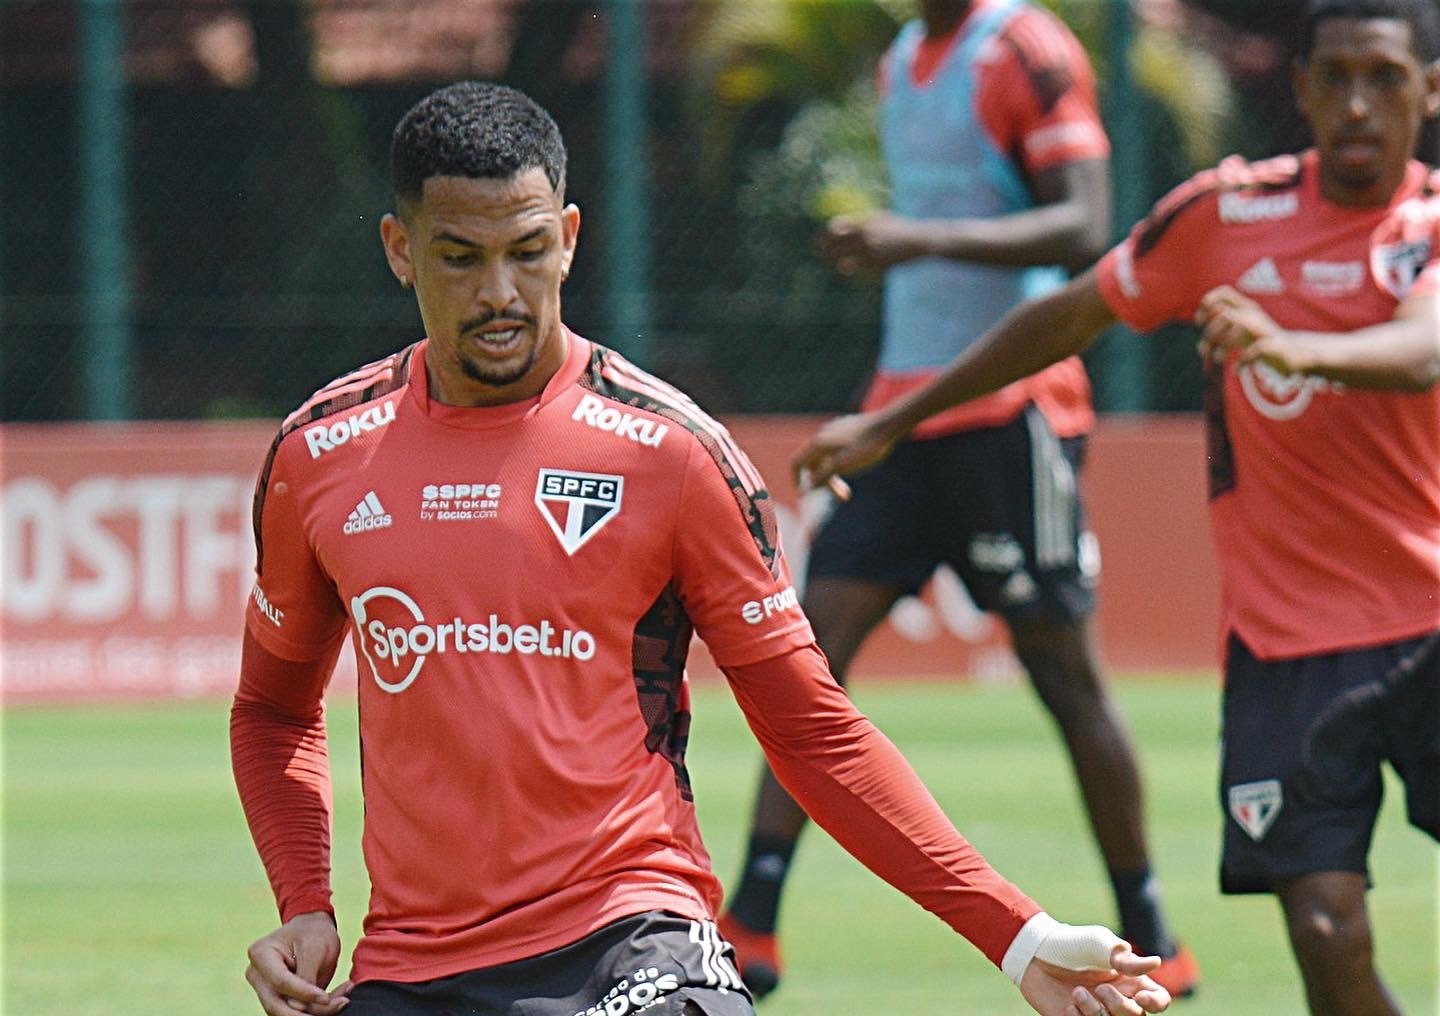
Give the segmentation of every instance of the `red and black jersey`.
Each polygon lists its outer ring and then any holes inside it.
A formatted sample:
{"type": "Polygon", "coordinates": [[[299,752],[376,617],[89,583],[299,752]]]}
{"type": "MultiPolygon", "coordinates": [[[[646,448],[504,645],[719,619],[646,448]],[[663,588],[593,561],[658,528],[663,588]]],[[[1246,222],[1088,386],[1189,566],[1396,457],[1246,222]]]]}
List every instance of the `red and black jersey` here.
{"type": "MultiPolygon", "coordinates": [[[[456,409],[429,398],[422,343],[331,384],[287,420],[264,468],[256,499],[258,576],[247,619],[249,635],[275,657],[300,661],[324,657],[348,632],[357,657],[365,808],[364,850],[373,888],[370,909],[354,958],[355,979],[424,980],[531,956],[565,945],[622,916],[657,909],[695,918],[712,917],[721,895],[698,829],[684,760],[691,706],[683,667],[695,632],[726,671],[767,749],[796,760],[801,800],[871,844],[879,866],[895,866],[897,883],[964,929],[996,960],[1035,905],[987,867],[959,836],[888,815],[896,800],[867,806],[862,786],[895,765],[847,769],[876,750],[869,729],[825,672],[813,638],[788,574],[768,493],[754,468],[725,430],[679,391],[577,335],[567,335],[568,359],[537,399],[500,407],[456,409]],[[954,860],[974,875],[969,904],[954,860]],[[912,858],[886,835],[910,836],[912,858]]],[[[283,835],[287,816],[262,816],[269,781],[315,780],[316,747],[302,740],[298,767],[237,752],[237,778],[285,917],[326,902],[324,851],[283,835]]],[[[246,673],[240,699],[263,708],[241,712],[240,744],[260,736],[246,727],[271,701],[285,701],[303,725],[320,723],[267,673],[246,673]]]]}
{"type": "MultiPolygon", "coordinates": [[[[1263,659],[1309,656],[1394,641],[1440,628],[1440,388],[1416,394],[1351,388],[1317,377],[1282,374],[1261,362],[1236,369],[1233,360],[1211,369],[1207,384],[1212,521],[1222,572],[1222,622],[1263,659]]],[[[1253,298],[1283,328],[1341,334],[1390,320],[1406,296],[1432,288],[1440,275],[1440,178],[1416,161],[1388,205],[1374,208],[1339,207],[1321,197],[1317,154],[1312,151],[1253,164],[1234,158],[1176,188],[1100,264],[1096,272],[1102,295],[1118,317],[1140,331],[1192,317],[1204,293],[1225,283],[1253,298]]]]}

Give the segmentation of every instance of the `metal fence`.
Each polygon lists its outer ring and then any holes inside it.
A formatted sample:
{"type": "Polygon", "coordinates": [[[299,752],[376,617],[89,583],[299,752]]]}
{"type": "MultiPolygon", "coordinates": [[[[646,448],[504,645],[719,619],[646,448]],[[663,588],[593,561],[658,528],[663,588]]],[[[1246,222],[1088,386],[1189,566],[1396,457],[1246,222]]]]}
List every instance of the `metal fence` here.
{"type": "MultiPolygon", "coordinates": [[[[875,61],[909,8],[900,0],[12,0],[0,10],[0,420],[279,416],[333,375],[418,337],[419,316],[384,268],[377,221],[389,207],[386,159],[390,131],[402,111],[438,83],[468,76],[503,80],[528,91],[554,112],[571,148],[570,194],[585,214],[579,256],[566,291],[566,318],[579,332],[622,349],[720,413],[832,411],[851,406],[874,356],[879,312],[878,279],[839,279],[812,254],[811,237],[829,212],[883,200],[869,84],[875,61]]],[[[1170,186],[1229,151],[1261,156],[1302,146],[1306,138],[1290,108],[1287,66],[1297,4],[1201,0],[1051,0],[1092,52],[1115,150],[1116,234],[1170,186]]],[[[1099,407],[1107,411],[1198,409],[1200,376],[1186,328],[1141,339],[1116,330],[1089,354],[1099,407]]]]}

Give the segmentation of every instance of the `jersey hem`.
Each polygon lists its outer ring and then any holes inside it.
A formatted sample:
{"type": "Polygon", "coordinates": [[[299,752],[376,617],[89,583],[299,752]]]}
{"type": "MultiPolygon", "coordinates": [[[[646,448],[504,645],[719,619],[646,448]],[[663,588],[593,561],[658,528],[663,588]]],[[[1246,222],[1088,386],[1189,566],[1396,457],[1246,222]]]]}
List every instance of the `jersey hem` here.
{"type": "Polygon", "coordinates": [[[1364,636],[1356,635],[1297,648],[1292,644],[1249,638],[1236,623],[1222,626],[1222,660],[1224,646],[1232,635],[1241,640],[1256,659],[1262,662],[1278,662],[1304,659],[1337,653],[1363,651],[1440,632],[1440,617],[1433,617],[1423,622],[1383,629],[1378,633],[1373,629],[1368,629],[1364,636]]]}
{"type": "Polygon", "coordinates": [[[539,956],[575,943],[618,921],[653,911],[661,911],[692,920],[714,920],[714,915],[680,896],[663,899],[640,899],[611,911],[602,911],[596,918],[573,929],[539,938],[523,946],[500,950],[479,960],[461,956],[426,964],[408,964],[394,969],[379,963],[355,964],[349,978],[356,984],[371,981],[385,981],[413,984],[490,968],[539,956]]]}

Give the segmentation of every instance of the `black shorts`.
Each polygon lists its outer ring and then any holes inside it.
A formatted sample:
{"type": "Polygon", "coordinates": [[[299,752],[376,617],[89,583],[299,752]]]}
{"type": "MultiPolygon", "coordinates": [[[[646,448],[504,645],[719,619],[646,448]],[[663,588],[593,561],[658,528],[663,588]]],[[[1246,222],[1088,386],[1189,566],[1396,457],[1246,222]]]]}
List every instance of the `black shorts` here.
{"type": "Polygon", "coordinates": [[[1077,479],[1084,455],[1085,438],[1058,439],[1033,404],[1009,424],[903,443],[879,466],[853,478],[851,500],[838,504],[819,529],[809,552],[807,578],[846,578],[895,586],[908,595],[918,592],[940,564],[948,564],[957,572],[977,605],[1013,620],[1042,619],[1064,622],[1088,616],[1093,611],[1099,564],[1098,544],[1087,529],[1077,479]]]}
{"type": "Polygon", "coordinates": [[[1272,892],[1279,884],[1302,875],[1333,870],[1369,875],[1367,858],[1383,791],[1381,763],[1388,760],[1405,785],[1409,822],[1440,841],[1440,633],[1372,648],[1283,661],[1259,662],[1236,636],[1231,638],[1226,651],[1220,795],[1225,815],[1220,887],[1224,893],[1272,892]]]}
{"type": "Polygon", "coordinates": [[[627,1016],[642,1012],[650,1016],[681,1016],[688,1011],[711,1016],[754,1016],[753,1004],[735,969],[733,948],[721,938],[713,922],[691,920],[653,911],[619,920],[570,945],[531,958],[419,983],[368,981],[354,987],[346,1016],[627,1016]]]}

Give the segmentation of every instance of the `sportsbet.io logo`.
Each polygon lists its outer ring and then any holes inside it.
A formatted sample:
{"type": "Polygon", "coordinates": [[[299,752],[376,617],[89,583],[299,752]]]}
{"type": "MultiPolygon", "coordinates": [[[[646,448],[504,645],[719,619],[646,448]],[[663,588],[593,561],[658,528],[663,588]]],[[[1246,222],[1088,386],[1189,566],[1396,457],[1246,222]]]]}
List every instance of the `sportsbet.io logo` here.
{"type": "Polygon", "coordinates": [[[535,623],[510,624],[492,613],[482,621],[470,621],[458,616],[438,624],[429,623],[417,602],[405,592],[391,587],[374,587],[351,599],[351,609],[362,651],[377,686],[392,694],[403,692],[416,680],[430,655],[480,653],[530,656],[587,661],[595,656],[596,641],[588,631],[559,628],[544,618],[535,623]]]}

